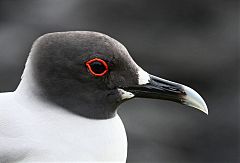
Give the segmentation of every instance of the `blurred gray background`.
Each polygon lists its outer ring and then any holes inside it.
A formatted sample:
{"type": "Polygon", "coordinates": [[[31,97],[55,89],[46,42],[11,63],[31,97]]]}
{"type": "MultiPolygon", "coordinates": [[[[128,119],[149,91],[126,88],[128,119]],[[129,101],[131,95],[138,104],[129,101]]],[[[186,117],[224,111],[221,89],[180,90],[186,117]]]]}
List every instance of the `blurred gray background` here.
{"type": "Polygon", "coordinates": [[[216,1],[206,0],[140,0],[136,1],[124,0],[45,0],[31,1],[23,0],[19,1],[7,0],[0,0],[0,92],[16,90],[24,65],[33,41],[42,34],[57,31],[82,30],[91,30],[105,33],[117,39],[125,45],[136,62],[147,71],[152,74],[190,86],[199,92],[205,99],[209,108],[209,116],[185,106],[166,101],[143,99],[136,99],[121,105],[119,112],[126,127],[129,142],[128,163],[137,162],[188,163],[235,163],[240,162],[239,139],[239,87],[239,55],[237,51],[238,45],[237,40],[239,35],[237,23],[239,19],[238,0],[220,0],[216,1]]]}

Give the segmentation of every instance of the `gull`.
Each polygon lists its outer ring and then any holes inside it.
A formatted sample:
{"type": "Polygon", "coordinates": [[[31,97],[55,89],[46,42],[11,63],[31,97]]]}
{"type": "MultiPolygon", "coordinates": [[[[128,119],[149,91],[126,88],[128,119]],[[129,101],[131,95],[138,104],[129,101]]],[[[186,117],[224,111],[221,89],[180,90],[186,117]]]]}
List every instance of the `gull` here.
{"type": "Polygon", "coordinates": [[[117,109],[120,104],[133,98],[151,98],[156,99],[169,100],[195,108],[208,114],[208,110],[206,104],[201,96],[194,90],[186,86],[157,77],[148,73],[136,64],[129,54],[126,48],[116,40],[102,33],[87,31],[71,31],[67,32],[58,32],[46,34],[37,39],[34,43],[30,52],[21,81],[17,89],[13,92],[0,93],[0,163],[16,162],[126,162],[127,154],[127,138],[123,123],[117,113],[117,109]]]}

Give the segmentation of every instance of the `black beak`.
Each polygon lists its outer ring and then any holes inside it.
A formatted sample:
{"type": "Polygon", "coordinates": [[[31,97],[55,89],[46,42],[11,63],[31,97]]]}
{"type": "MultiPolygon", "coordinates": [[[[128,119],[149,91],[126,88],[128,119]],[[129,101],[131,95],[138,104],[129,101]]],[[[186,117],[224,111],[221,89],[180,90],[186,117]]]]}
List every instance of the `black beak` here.
{"type": "Polygon", "coordinates": [[[131,92],[135,97],[146,98],[160,99],[172,101],[186,105],[187,105],[200,110],[207,114],[208,114],[208,110],[206,104],[203,99],[197,92],[190,88],[181,84],[180,84],[163,79],[152,75],[149,75],[149,79],[147,83],[142,85],[131,86],[122,88],[123,89],[128,92],[131,92]]]}

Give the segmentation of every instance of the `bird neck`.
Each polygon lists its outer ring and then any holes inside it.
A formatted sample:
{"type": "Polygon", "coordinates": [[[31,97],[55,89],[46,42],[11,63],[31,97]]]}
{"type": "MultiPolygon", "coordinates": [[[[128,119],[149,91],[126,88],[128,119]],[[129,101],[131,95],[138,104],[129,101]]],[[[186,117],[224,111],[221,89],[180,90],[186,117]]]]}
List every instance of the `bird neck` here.
{"type": "Polygon", "coordinates": [[[31,96],[35,97],[36,96],[40,96],[41,92],[39,87],[38,86],[36,81],[34,80],[33,75],[31,63],[29,57],[26,63],[24,71],[21,77],[21,79],[20,83],[17,88],[15,92],[17,93],[21,93],[24,97],[24,95],[27,96],[31,96]]]}

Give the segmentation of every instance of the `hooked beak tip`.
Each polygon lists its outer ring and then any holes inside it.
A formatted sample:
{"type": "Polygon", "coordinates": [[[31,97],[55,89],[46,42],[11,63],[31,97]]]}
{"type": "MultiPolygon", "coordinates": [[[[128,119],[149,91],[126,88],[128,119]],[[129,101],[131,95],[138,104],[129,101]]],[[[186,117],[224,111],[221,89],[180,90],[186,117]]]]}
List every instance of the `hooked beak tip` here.
{"type": "Polygon", "coordinates": [[[182,103],[191,107],[193,107],[203,112],[208,115],[208,109],[206,104],[202,97],[194,90],[186,86],[183,86],[183,88],[186,94],[184,97],[184,102],[182,103]]]}

